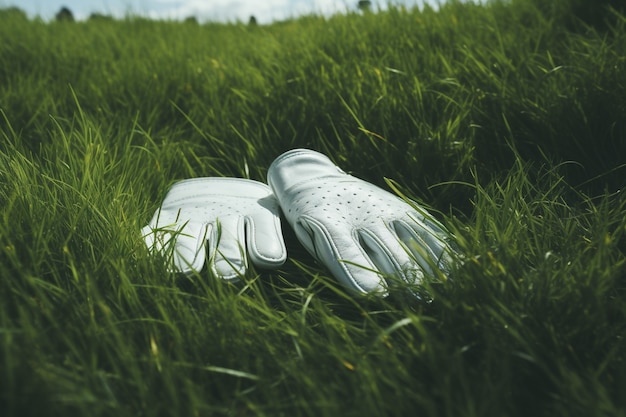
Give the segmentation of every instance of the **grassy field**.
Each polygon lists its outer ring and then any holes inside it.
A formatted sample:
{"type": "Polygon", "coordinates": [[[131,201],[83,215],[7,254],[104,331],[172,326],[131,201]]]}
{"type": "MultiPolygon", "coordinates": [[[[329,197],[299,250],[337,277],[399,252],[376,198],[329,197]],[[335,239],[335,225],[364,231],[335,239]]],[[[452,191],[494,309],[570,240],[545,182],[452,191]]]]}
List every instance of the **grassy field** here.
{"type": "Polygon", "coordinates": [[[158,22],[131,17],[120,21],[56,22],[29,21],[14,13],[0,12],[0,408],[2,415],[179,416],[626,416],[626,87],[626,15],[612,8],[621,2],[513,0],[479,5],[450,3],[439,10],[391,8],[383,12],[324,17],[312,16],[266,25],[158,22]],[[289,260],[279,271],[250,271],[243,285],[225,285],[204,271],[188,278],[172,274],[147,252],[140,233],[173,181],[198,176],[235,176],[264,181],[270,162],[285,150],[304,146],[324,152],[348,172],[386,188],[385,178],[395,181],[404,193],[428,206],[455,234],[467,261],[449,282],[426,284],[432,302],[414,300],[400,289],[385,300],[350,296],[305,252],[285,226],[289,260]]]}

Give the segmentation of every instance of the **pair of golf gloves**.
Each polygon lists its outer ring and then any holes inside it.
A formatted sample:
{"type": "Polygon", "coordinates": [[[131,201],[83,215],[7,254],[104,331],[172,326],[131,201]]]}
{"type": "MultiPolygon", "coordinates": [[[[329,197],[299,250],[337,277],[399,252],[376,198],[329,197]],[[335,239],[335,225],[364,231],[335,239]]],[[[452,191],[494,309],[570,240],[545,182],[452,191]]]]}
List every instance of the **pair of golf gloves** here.
{"type": "Polygon", "coordinates": [[[449,275],[458,257],[454,249],[451,234],[424,209],[372,184],[345,173],[323,154],[307,149],[295,149],[282,154],[271,165],[268,171],[268,185],[249,179],[208,177],[179,181],[171,187],[149,224],[141,230],[149,250],[164,255],[170,270],[187,274],[200,271],[207,264],[213,276],[234,282],[245,275],[249,262],[261,269],[276,269],[286,261],[287,253],[282,234],[280,210],[306,250],[329,270],[342,285],[356,293],[387,295],[390,284],[399,280],[412,286],[421,284],[426,277],[444,278],[449,275]]]}

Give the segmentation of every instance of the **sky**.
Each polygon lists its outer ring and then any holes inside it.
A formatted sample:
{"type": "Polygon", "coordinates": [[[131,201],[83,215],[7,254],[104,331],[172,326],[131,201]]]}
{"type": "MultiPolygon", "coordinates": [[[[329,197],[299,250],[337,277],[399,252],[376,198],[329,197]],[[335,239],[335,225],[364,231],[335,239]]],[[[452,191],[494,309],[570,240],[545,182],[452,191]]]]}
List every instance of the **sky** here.
{"type": "MultiPolygon", "coordinates": [[[[313,13],[327,15],[344,12],[348,10],[356,10],[358,1],[354,0],[0,0],[0,8],[16,6],[26,12],[30,18],[39,17],[45,20],[53,19],[56,13],[64,6],[70,9],[77,20],[87,19],[91,13],[99,13],[120,18],[130,14],[159,19],[183,19],[194,15],[200,22],[211,21],[225,22],[248,21],[251,15],[255,16],[258,22],[262,24],[313,13]]],[[[435,7],[440,0],[394,0],[393,4],[409,6],[421,6],[426,2],[435,7]]],[[[373,9],[386,8],[387,0],[380,1],[372,0],[373,9]]]]}

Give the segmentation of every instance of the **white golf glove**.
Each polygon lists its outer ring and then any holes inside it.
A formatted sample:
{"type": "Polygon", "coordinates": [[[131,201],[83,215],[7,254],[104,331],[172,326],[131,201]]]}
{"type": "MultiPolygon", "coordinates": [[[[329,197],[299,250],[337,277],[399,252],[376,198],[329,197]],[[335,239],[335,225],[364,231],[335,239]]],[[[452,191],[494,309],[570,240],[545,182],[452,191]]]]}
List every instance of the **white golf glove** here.
{"type": "Polygon", "coordinates": [[[257,181],[233,178],[197,178],[176,182],[168,192],[149,224],[142,229],[145,241],[149,249],[161,253],[171,261],[170,270],[186,273],[201,270],[208,255],[208,265],[213,275],[228,280],[235,280],[244,274],[247,268],[247,257],[256,266],[262,268],[278,268],[286,259],[286,251],[282,235],[278,203],[268,186],[257,181]]]}
{"type": "Polygon", "coordinates": [[[298,238],[308,252],[329,268],[332,274],[346,287],[357,292],[386,294],[388,286],[384,276],[396,276],[413,285],[421,283],[425,275],[436,276],[449,273],[454,262],[453,251],[449,244],[451,236],[427,211],[415,205],[410,205],[399,197],[374,185],[347,174],[335,165],[324,155],[311,150],[297,149],[286,152],[274,161],[268,170],[268,182],[276,197],[289,224],[293,227],[298,238]]]}

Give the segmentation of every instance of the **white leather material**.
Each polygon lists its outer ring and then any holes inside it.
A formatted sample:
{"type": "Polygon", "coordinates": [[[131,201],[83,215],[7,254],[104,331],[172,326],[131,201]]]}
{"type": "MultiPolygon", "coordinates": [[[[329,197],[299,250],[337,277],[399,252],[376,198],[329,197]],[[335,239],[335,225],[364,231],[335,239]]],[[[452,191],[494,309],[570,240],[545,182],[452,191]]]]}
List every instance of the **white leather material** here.
{"type": "Polygon", "coordinates": [[[214,275],[227,280],[235,280],[244,274],[248,266],[247,259],[260,268],[277,268],[286,261],[286,252],[281,229],[278,203],[268,186],[257,181],[233,178],[194,178],[175,183],[168,192],[149,224],[142,229],[145,242],[150,250],[159,252],[171,261],[170,270],[186,273],[202,270],[208,255],[208,265],[214,275]]]}
{"type": "Polygon", "coordinates": [[[414,204],[415,208],[397,196],[374,185],[345,173],[335,165],[323,154],[307,149],[295,149],[282,154],[271,165],[268,172],[268,182],[278,200],[285,217],[308,252],[329,268],[332,274],[346,287],[357,292],[386,294],[390,282],[384,278],[398,277],[410,284],[419,284],[426,275],[448,274],[453,264],[453,251],[449,243],[451,236],[427,211],[414,204]]]}

